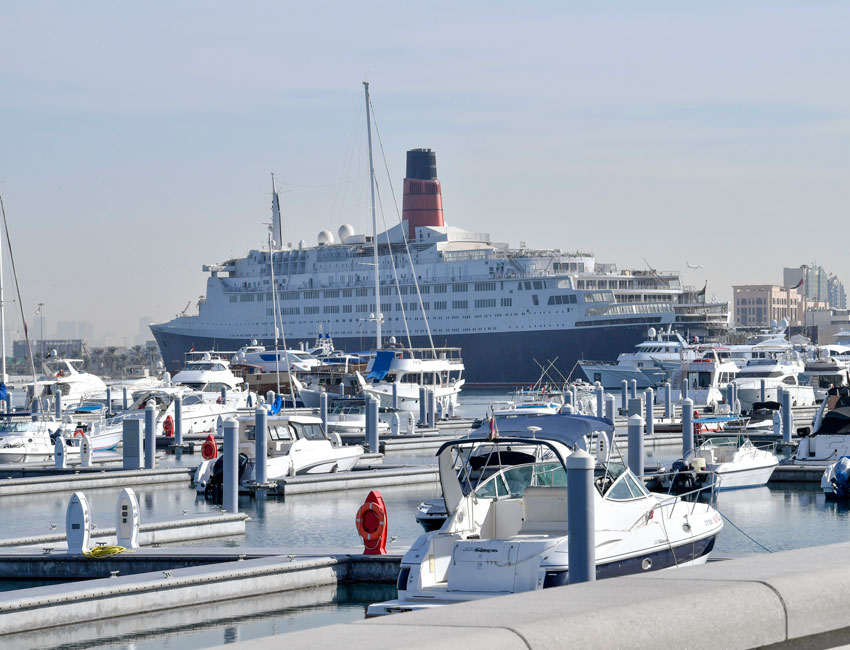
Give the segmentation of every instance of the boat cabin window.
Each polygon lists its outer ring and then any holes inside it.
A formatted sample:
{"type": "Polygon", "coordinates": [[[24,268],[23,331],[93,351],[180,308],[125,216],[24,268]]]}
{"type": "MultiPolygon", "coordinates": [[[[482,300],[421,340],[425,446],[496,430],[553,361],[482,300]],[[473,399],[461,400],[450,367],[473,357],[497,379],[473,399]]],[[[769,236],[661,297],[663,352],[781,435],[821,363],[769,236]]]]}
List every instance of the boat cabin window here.
{"type": "Polygon", "coordinates": [[[844,384],[844,377],[841,375],[818,375],[811,378],[811,383],[818,388],[829,388],[832,386],[840,386],[844,384]]]}
{"type": "Polygon", "coordinates": [[[202,397],[198,395],[188,395],[183,398],[182,403],[185,406],[191,405],[200,404],[204,401],[202,397]]]}
{"type": "Polygon", "coordinates": [[[688,373],[689,383],[692,388],[709,388],[711,385],[711,373],[706,371],[701,371],[699,372],[692,372],[688,373]]]}
{"type": "Polygon", "coordinates": [[[326,438],[320,424],[290,422],[290,426],[293,427],[298,434],[298,437],[302,437],[308,440],[325,440],[326,438]]]}
{"type": "Polygon", "coordinates": [[[738,374],[738,378],[777,378],[782,376],[782,372],[778,370],[772,371],[758,370],[743,368],[738,374]]]}
{"type": "Polygon", "coordinates": [[[526,486],[566,486],[566,474],[562,465],[556,462],[519,465],[508,468],[490,477],[474,491],[476,496],[480,498],[519,498],[523,496],[526,486]]]}
{"type": "Polygon", "coordinates": [[[797,383],[796,376],[790,375],[788,376],[787,376],[783,379],[783,383],[789,385],[797,385],[797,383]]]}
{"type": "Polygon", "coordinates": [[[621,501],[625,500],[629,500],[646,496],[645,490],[643,490],[629,472],[624,472],[617,481],[616,480],[604,496],[609,499],[621,501]]]}

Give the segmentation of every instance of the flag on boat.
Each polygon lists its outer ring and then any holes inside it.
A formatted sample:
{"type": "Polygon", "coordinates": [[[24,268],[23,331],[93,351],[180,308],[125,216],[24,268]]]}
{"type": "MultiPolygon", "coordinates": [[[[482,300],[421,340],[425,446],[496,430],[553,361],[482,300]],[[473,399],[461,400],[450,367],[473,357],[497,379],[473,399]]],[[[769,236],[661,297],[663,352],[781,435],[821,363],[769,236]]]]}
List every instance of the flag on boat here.
{"type": "Polygon", "coordinates": [[[792,287],[792,289],[796,289],[802,287],[804,283],[804,278],[801,277],[801,278],[797,284],[792,287]]]}
{"type": "Polygon", "coordinates": [[[704,298],[706,294],[707,284],[707,280],[703,288],[698,292],[697,292],[696,296],[704,298]]]}
{"type": "Polygon", "coordinates": [[[37,316],[41,314],[42,306],[43,305],[39,304],[35,313],[36,317],[37,316]]]}
{"type": "Polygon", "coordinates": [[[189,351],[190,352],[194,352],[195,348],[194,344],[193,343],[189,351]]]}
{"type": "Polygon", "coordinates": [[[488,440],[495,440],[498,436],[498,432],[494,414],[492,414],[490,420],[489,424],[490,430],[488,440]]]}

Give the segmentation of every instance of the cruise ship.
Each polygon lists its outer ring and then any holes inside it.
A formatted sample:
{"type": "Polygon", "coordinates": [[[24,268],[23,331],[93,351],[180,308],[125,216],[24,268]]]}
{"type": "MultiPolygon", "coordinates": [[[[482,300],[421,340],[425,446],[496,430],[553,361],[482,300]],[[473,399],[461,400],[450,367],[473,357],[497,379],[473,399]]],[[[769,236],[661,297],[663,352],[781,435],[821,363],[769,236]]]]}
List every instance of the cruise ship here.
{"type": "Polygon", "coordinates": [[[269,347],[274,345],[276,308],[279,312],[288,347],[310,344],[319,330],[332,335],[336,347],[352,351],[375,349],[378,318],[384,340],[413,347],[462,347],[468,385],[519,385],[534,382],[551,363],[550,376],[575,374],[578,359],[612,360],[644,339],[649,328],[672,327],[686,336],[718,339],[728,326],[728,304],[705,302],[705,292],[683,287],[678,273],[651,269],[625,270],[597,262],[591,253],[536,249],[493,242],[488,234],[471,232],[445,224],[435,154],[431,149],[408,150],[401,223],[376,235],[359,233],[345,224],[336,233],[320,231],[316,246],[280,246],[281,225],[277,194],[273,195],[273,235],[267,248],[252,250],[246,256],[202,267],[208,275],[205,295],[198,303],[196,314],[182,314],[168,322],[150,326],[168,369],[177,369],[190,349],[233,351],[254,340],[269,347]],[[374,249],[376,239],[381,308],[376,310],[374,249]]]}

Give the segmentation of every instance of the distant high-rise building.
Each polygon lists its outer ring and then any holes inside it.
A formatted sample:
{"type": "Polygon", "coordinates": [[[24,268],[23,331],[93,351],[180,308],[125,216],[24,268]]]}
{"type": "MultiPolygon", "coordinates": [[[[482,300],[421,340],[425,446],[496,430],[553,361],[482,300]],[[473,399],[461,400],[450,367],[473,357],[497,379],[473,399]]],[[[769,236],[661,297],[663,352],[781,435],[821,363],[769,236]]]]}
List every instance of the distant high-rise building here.
{"type": "Polygon", "coordinates": [[[77,323],[78,329],[78,338],[92,342],[94,338],[94,327],[92,323],[86,321],[82,321],[77,323]]]}
{"type": "Polygon", "coordinates": [[[846,294],[843,285],[836,275],[830,275],[828,279],[828,303],[831,309],[846,309],[846,294]]]}
{"type": "Polygon", "coordinates": [[[799,289],[800,294],[807,300],[826,303],[832,308],[844,308],[833,300],[845,300],[840,297],[844,295],[843,287],[837,277],[828,273],[822,266],[811,264],[793,268],[785,267],[783,271],[783,284],[787,287],[796,287],[802,278],[803,284],[799,289]],[[830,289],[832,282],[837,285],[834,289],[830,289]]]}

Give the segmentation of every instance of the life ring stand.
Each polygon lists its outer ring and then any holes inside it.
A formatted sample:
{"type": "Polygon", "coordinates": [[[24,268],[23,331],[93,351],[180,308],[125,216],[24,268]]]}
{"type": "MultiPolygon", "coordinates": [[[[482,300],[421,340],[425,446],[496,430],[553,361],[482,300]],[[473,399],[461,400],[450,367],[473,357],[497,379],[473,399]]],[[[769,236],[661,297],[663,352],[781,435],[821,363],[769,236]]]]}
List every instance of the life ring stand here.
{"type": "Polygon", "coordinates": [[[369,493],[366,500],[358,509],[355,519],[356,530],[364,542],[364,555],[371,555],[386,554],[387,528],[388,517],[385,503],[379,491],[374,490],[369,493]]]}
{"type": "Polygon", "coordinates": [[[211,460],[217,458],[218,454],[217,444],[214,436],[210,433],[203,444],[201,450],[202,459],[211,460]]]}
{"type": "Polygon", "coordinates": [[[75,438],[84,436],[85,432],[84,428],[80,427],[77,427],[74,432],[74,436],[75,438]]]}

